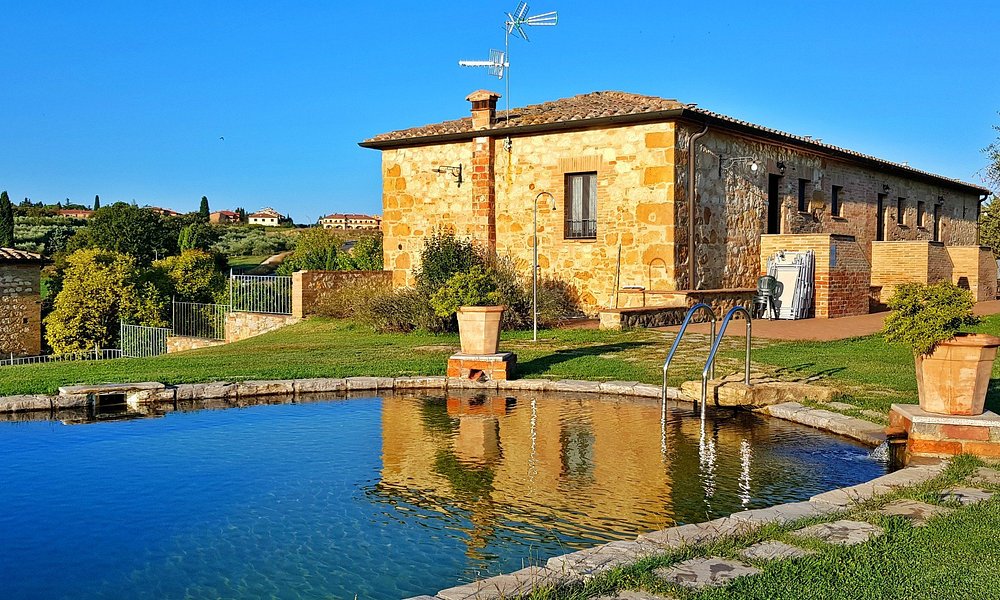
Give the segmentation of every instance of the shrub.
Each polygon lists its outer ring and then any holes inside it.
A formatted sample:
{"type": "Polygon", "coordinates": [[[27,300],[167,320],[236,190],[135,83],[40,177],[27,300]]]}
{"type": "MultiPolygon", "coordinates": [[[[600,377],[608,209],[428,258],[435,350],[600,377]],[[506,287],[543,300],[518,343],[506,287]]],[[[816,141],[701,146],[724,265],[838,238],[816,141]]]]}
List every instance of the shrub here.
{"type": "Polygon", "coordinates": [[[61,353],[93,349],[95,345],[105,348],[117,347],[120,319],[135,324],[154,326],[165,326],[166,301],[153,284],[139,269],[135,257],[121,253],[97,249],[79,250],[69,256],[61,290],[55,298],[53,311],[45,319],[47,341],[55,353],[61,353]]]}
{"type": "Polygon", "coordinates": [[[414,288],[404,288],[397,290],[389,290],[371,295],[363,304],[358,314],[359,320],[370,326],[377,332],[408,332],[419,329],[435,333],[439,333],[453,329],[454,317],[446,319],[437,316],[430,307],[426,295],[414,288]]]}
{"type": "Polygon", "coordinates": [[[338,270],[338,255],[343,244],[343,238],[332,230],[320,228],[313,228],[306,231],[299,236],[294,252],[283,261],[276,271],[277,275],[287,275],[300,270],[338,270]]]}
{"type": "Polygon", "coordinates": [[[449,317],[455,314],[461,306],[490,306],[500,304],[501,296],[494,279],[494,272],[477,265],[465,273],[456,273],[436,292],[430,297],[430,305],[439,317],[449,317]]]}
{"type": "Polygon", "coordinates": [[[383,271],[383,245],[381,235],[369,235],[357,240],[349,252],[339,252],[337,263],[338,270],[383,271]]]}
{"type": "Polygon", "coordinates": [[[226,278],[218,269],[216,258],[210,253],[196,249],[188,249],[177,256],[173,256],[154,262],[153,267],[159,276],[164,294],[182,302],[213,303],[220,299],[226,292],[226,278]]]}
{"type": "Polygon", "coordinates": [[[417,288],[430,296],[443,286],[454,274],[467,272],[476,265],[484,266],[486,262],[484,255],[471,240],[457,237],[453,232],[440,229],[424,240],[419,266],[415,273],[417,288]]]}
{"type": "Polygon", "coordinates": [[[391,286],[381,280],[377,281],[369,279],[360,279],[344,283],[340,287],[325,294],[317,304],[316,309],[318,315],[337,318],[357,318],[365,314],[373,297],[384,295],[391,292],[391,286]]]}
{"type": "Polygon", "coordinates": [[[952,338],[964,327],[979,322],[972,312],[974,301],[971,293],[949,282],[943,282],[932,285],[920,284],[906,284],[899,286],[887,305],[893,312],[886,318],[882,333],[886,341],[908,345],[917,354],[930,354],[938,343],[952,338]]]}

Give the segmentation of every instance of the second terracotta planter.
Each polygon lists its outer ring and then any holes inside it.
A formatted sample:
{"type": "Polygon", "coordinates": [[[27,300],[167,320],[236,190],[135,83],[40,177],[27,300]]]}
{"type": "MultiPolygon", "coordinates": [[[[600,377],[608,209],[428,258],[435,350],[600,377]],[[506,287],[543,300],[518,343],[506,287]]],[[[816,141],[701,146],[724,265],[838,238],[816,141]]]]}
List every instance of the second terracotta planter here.
{"type": "Polygon", "coordinates": [[[1000,338],[984,334],[959,334],[952,339],[939,343],[930,354],[916,356],[916,374],[920,407],[927,412],[954,415],[978,415],[984,412],[985,400],[994,362],[1000,342],[1000,338]]]}
{"type": "Polygon", "coordinates": [[[461,349],[463,354],[481,355],[494,354],[498,353],[500,324],[505,306],[463,306],[457,312],[458,323],[461,342],[461,349]]]}

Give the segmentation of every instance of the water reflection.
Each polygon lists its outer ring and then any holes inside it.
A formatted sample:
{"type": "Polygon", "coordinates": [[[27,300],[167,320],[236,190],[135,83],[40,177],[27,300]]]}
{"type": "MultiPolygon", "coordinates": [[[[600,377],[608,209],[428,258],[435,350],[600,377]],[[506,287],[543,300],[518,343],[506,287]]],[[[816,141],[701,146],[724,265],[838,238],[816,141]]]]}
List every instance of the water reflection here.
{"type": "Polygon", "coordinates": [[[698,522],[746,508],[765,506],[789,499],[802,499],[804,489],[826,489],[824,481],[833,475],[821,456],[792,450],[805,444],[823,445],[824,436],[815,431],[802,435],[803,428],[739,411],[717,410],[701,420],[689,405],[588,396],[535,396],[517,399],[499,396],[455,395],[442,399],[396,395],[382,400],[382,472],[373,493],[388,499],[398,499],[441,514],[463,513],[468,522],[454,525],[461,531],[469,558],[484,565],[494,556],[490,546],[513,531],[528,545],[559,545],[570,548],[592,544],[594,540],[620,539],[677,523],[698,522]],[[764,468],[756,468],[763,460],[771,462],[764,468]]]}

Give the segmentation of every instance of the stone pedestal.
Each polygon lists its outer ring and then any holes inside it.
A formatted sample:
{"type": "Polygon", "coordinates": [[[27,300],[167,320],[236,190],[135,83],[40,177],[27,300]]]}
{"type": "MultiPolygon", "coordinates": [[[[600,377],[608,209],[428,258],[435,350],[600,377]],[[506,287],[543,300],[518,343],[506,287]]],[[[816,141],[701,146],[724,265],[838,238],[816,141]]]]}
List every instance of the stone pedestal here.
{"type": "Polygon", "coordinates": [[[972,416],[944,415],[926,412],[915,405],[893,404],[889,413],[890,427],[902,428],[907,434],[907,462],[913,457],[929,456],[934,457],[946,457],[967,453],[982,457],[995,458],[1000,457],[1000,415],[987,411],[980,415],[972,416]]]}
{"type": "Polygon", "coordinates": [[[448,378],[457,378],[478,381],[494,381],[507,380],[513,378],[516,364],[516,354],[509,352],[501,353],[480,355],[464,354],[455,354],[449,358],[447,372],[448,378]]]}

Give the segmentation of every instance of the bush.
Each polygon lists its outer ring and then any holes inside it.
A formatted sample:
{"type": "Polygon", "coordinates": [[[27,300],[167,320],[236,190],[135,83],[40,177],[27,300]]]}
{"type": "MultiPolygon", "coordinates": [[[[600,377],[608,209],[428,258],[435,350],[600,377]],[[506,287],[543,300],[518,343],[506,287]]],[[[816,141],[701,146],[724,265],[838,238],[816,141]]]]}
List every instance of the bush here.
{"type": "Polygon", "coordinates": [[[338,256],[338,270],[383,271],[383,245],[381,235],[369,235],[357,240],[350,252],[341,252],[338,256]]]}
{"type": "Polygon", "coordinates": [[[287,276],[296,271],[303,270],[325,270],[329,271],[338,270],[338,255],[344,242],[343,238],[332,230],[320,228],[313,228],[306,231],[299,236],[294,252],[286,258],[278,268],[275,274],[287,276]]]}
{"type": "Polygon", "coordinates": [[[455,314],[461,306],[493,306],[499,304],[501,300],[501,295],[497,289],[494,272],[477,265],[471,268],[467,273],[456,273],[440,288],[430,297],[430,305],[439,317],[449,317],[455,314]]]}
{"type": "Polygon", "coordinates": [[[415,273],[417,288],[429,297],[444,285],[455,273],[467,273],[475,266],[485,266],[486,260],[484,255],[470,239],[458,238],[452,231],[440,230],[424,240],[419,266],[415,273]]]}
{"type": "Polygon", "coordinates": [[[972,294],[948,281],[931,285],[921,284],[906,284],[899,286],[887,305],[893,312],[886,318],[882,333],[887,342],[906,344],[917,354],[930,354],[938,343],[953,338],[963,327],[975,324],[978,320],[972,313],[974,302],[972,294]]]}
{"type": "Polygon", "coordinates": [[[336,318],[358,318],[364,315],[372,297],[384,295],[391,292],[391,286],[383,281],[376,281],[368,279],[360,279],[353,281],[347,282],[335,290],[326,293],[318,303],[315,310],[318,315],[336,318]]]}
{"type": "Polygon", "coordinates": [[[61,290],[55,298],[53,311],[45,318],[46,340],[56,354],[93,349],[95,345],[104,348],[117,347],[120,321],[149,326],[167,326],[165,318],[167,301],[139,268],[134,257],[122,253],[97,249],[79,250],[69,256],[61,290]]]}
{"type": "Polygon", "coordinates": [[[218,268],[217,259],[211,254],[199,249],[188,249],[177,256],[173,256],[154,262],[153,267],[159,277],[164,295],[182,302],[213,303],[222,298],[226,291],[226,277],[218,268]]]}
{"type": "Polygon", "coordinates": [[[454,329],[454,317],[447,319],[437,316],[430,307],[427,296],[417,289],[411,288],[405,288],[397,290],[389,290],[369,296],[360,308],[357,318],[362,322],[370,326],[377,332],[408,332],[419,329],[434,333],[440,333],[454,329]]]}

